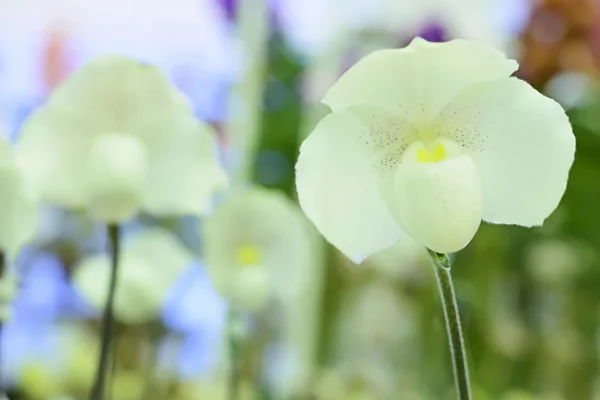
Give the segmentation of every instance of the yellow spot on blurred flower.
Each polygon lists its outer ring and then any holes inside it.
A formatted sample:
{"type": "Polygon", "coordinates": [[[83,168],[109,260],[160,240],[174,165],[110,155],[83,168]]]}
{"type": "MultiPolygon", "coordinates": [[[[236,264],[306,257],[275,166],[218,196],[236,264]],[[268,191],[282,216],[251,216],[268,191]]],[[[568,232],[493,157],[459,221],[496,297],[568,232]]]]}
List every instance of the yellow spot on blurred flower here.
{"type": "Polygon", "coordinates": [[[438,162],[446,159],[447,155],[446,150],[443,144],[438,143],[432,151],[428,151],[426,148],[422,147],[417,150],[417,158],[419,162],[423,163],[434,162],[438,162]]]}
{"type": "Polygon", "coordinates": [[[247,245],[243,245],[238,248],[237,256],[237,260],[238,264],[245,267],[257,265],[259,263],[261,256],[260,251],[257,246],[247,245]]]}

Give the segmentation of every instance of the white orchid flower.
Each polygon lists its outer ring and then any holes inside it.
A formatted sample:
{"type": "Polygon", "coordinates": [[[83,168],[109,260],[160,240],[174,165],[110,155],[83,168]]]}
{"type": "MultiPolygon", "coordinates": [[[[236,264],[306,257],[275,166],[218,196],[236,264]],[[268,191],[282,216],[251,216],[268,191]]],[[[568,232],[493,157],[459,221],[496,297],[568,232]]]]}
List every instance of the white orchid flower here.
{"type": "Polygon", "coordinates": [[[4,272],[0,277],[0,322],[5,322],[11,318],[11,304],[17,292],[17,281],[15,273],[9,267],[9,263],[14,262],[23,247],[34,238],[38,227],[39,215],[37,200],[28,184],[22,171],[17,164],[11,145],[5,139],[0,139],[0,186],[2,195],[0,195],[0,251],[4,256],[3,264],[4,272]]]}
{"type": "Polygon", "coordinates": [[[216,160],[213,139],[209,128],[196,120],[185,97],[173,87],[158,69],[121,56],[104,56],[94,60],[69,77],[52,95],[47,103],[26,122],[17,147],[18,160],[40,194],[43,200],[70,208],[87,210],[98,221],[109,223],[124,222],[141,210],[157,215],[203,214],[209,206],[210,195],[224,184],[225,177],[216,160]]]}
{"type": "Polygon", "coordinates": [[[204,253],[207,267],[216,289],[233,303],[235,307],[254,310],[261,308],[273,296],[282,299],[292,295],[299,274],[310,259],[310,244],[307,233],[307,222],[297,206],[282,194],[264,189],[247,189],[232,196],[218,207],[214,214],[207,219],[203,230],[204,244],[204,253]]]}
{"type": "Polygon", "coordinates": [[[14,259],[25,244],[34,238],[38,224],[38,209],[35,196],[26,181],[22,171],[17,164],[10,144],[3,139],[0,139],[0,184],[2,194],[0,198],[0,250],[6,254],[10,260],[14,259]]]}
{"type": "MultiPolygon", "coordinates": [[[[118,283],[115,296],[115,317],[123,322],[134,324],[147,322],[159,317],[163,306],[171,288],[178,277],[193,260],[192,254],[178,240],[172,233],[158,228],[153,228],[140,233],[125,244],[123,253],[118,272],[118,283]]],[[[101,310],[105,305],[110,275],[110,259],[106,256],[93,256],[82,261],[76,268],[74,276],[74,286],[95,310],[101,310]]]]}
{"type": "Polygon", "coordinates": [[[406,48],[373,52],[347,71],[330,89],[323,100],[333,111],[322,120],[303,144],[296,168],[297,191],[302,208],[327,240],[356,262],[395,244],[406,232],[421,244],[438,253],[451,253],[464,248],[474,236],[482,220],[498,224],[514,224],[530,227],[540,225],[557,206],[565,190],[570,167],[574,159],[575,141],[566,113],[556,102],[542,95],[525,82],[509,76],[518,68],[517,63],[490,47],[465,39],[436,44],[417,38],[406,48]]]}

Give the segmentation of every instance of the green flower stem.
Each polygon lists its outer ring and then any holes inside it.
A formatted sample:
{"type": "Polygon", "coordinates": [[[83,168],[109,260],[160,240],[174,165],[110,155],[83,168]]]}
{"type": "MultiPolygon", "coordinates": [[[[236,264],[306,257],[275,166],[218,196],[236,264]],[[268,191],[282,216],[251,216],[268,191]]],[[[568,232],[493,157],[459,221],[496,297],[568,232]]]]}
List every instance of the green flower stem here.
{"type": "Polygon", "coordinates": [[[114,224],[107,225],[107,233],[109,244],[109,250],[111,257],[111,271],[108,296],[106,302],[103,314],[102,322],[101,341],[100,356],[94,385],[93,385],[90,397],[91,400],[103,400],[105,391],[108,368],[111,362],[112,344],[114,332],[114,309],[115,293],[117,284],[118,270],[120,251],[120,230],[118,225],[114,224]]]}
{"type": "Polygon", "coordinates": [[[227,329],[227,338],[229,355],[230,361],[228,381],[228,391],[227,400],[237,400],[240,398],[241,364],[240,357],[245,338],[243,322],[240,313],[231,307],[228,314],[227,329]]]}
{"type": "Polygon", "coordinates": [[[451,277],[451,263],[447,255],[434,252],[429,249],[429,253],[433,262],[445,316],[446,326],[449,341],[458,400],[472,400],[465,347],[462,332],[458,307],[451,277]]]}
{"type": "Polygon", "coordinates": [[[269,45],[269,14],[266,1],[261,0],[243,0],[238,2],[236,21],[242,48],[247,50],[246,54],[250,58],[246,61],[249,66],[241,80],[231,89],[229,108],[230,112],[229,123],[225,130],[231,137],[232,147],[241,151],[239,166],[234,168],[232,179],[233,184],[238,186],[252,181],[254,164],[261,134],[261,107],[267,81],[265,72],[267,65],[269,45]]]}

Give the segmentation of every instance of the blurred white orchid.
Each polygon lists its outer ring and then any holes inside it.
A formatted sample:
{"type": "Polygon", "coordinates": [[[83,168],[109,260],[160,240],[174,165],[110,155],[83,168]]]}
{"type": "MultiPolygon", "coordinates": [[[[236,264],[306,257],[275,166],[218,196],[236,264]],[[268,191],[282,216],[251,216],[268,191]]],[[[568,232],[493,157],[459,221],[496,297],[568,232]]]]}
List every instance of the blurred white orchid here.
{"type": "Polygon", "coordinates": [[[396,371],[413,368],[416,360],[415,346],[418,342],[416,315],[407,298],[403,298],[400,293],[396,293],[393,286],[386,279],[375,279],[355,291],[344,299],[336,335],[336,363],[346,374],[367,386],[376,398],[391,398],[401,388],[406,389],[404,385],[405,377],[390,376],[396,371]]]}
{"type": "Polygon", "coordinates": [[[22,171],[17,164],[11,146],[4,138],[0,138],[0,186],[1,190],[0,201],[0,251],[3,255],[0,264],[1,271],[0,276],[0,323],[9,319],[11,312],[11,303],[17,291],[17,279],[9,264],[16,259],[24,245],[33,240],[38,226],[39,214],[37,200],[27,183],[22,171]]]}
{"type": "Polygon", "coordinates": [[[582,108],[593,102],[594,96],[598,89],[598,85],[594,77],[589,74],[577,71],[567,70],[556,74],[548,82],[545,87],[545,92],[548,96],[553,98],[568,110],[576,107],[582,108]]]}
{"type": "Polygon", "coordinates": [[[406,281],[410,279],[423,278],[423,272],[430,272],[422,266],[429,266],[430,262],[429,256],[425,247],[407,235],[395,245],[389,248],[375,254],[366,259],[363,265],[368,265],[384,277],[406,281]]]}
{"type": "Polygon", "coordinates": [[[395,293],[393,286],[383,280],[374,280],[362,288],[354,300],[345,307],[340,331],[341,341],[348,346],[342,353],[349,353],[353,351],[368,348],[381,348],[385,349],[396,348],[402,343],[410,342],[414,337],[416,330],[416,317],[406,303],[408,299],[402,299],[399,294],[395,293]]]}
{"type": "Polygon", "coordinates": [[[436,44],[417,38],[406,49],[374,51],[348,70],[328,92],[323,101],[334,111],[323,119],[303,144],[296,168],[297,191],[302,208],[327,240],[356,262],[395,244],[405,232],[423,245],[439,253],[455,252],[466,246],[474,236],[482,219],[492,223],[531,226],[541,225],[558,204],[565,190],[569,171],[574,158],[575,140],[565,111],[554,101],[540,94],[525,82],[509,76],[517,69],[517,63],[490,47],[465,39],[436,44]]]}
{"type": "Polygon", "coordinates": [[[259,309],[273,296],[283,299],[293,295],[299,275],[310,259],[310,244],[307,234],[307,222],[297,206],[282,194],[272,191],[253,188],[236,193],[219,206],[214,214],[206,220],[203,231],[206,265],[217,290],[232,302],[235,307],[254,310],[259,309]]]}
{"type": "Polygon", "coordinates": [[[140,210],[156,215],[203,214],[208,208],[211,195],[225,183],[225,175],[217,163],[211,129],[196,120],[185,97],[172,86],[158,69],[121,56],[104,56],[94,60],[72,75],[53,93],[48,102],[25,123],[17,149],[17,159],[43,200],[71,208],[87,210],[94,219],[108,223],[120,223],[132,217],[140,210]]]}
{"type": "Polygon", "coordinates": [[[8,256],[9,260],[14,259],[25,244],[34,238],[38,224],[38,209],[35,196],[26,181],[22,171],[17,164],[10,144],[2,138],[0,142],[0,185],[1,189],[0,204],[0,249],[8,256]]]}
{"type": "Polygon", "coordinates": [[[543,239],[533,243],[528,249],[526,257],[527,269],[537,282],[540,282],[546,289],[570,284],[575,278],[583,273],[589,266],[593,251],[583,243],[572,241],[553,239],[543,239]]]}
{"type": "MultiPolygon", "coordinates": [[[[115,314],[117,319],[127,323],[143,323],[159,317],[162,308],[170,290],[178,276],[190,265],[193,260],[192,254],[178,240],[172,233],[161,229],[156,228],[142,231],[125,244],[118,274],[119,284],[116,289],[115,300],[115,314]]],[[[105,303],[108,290],[108,282],[110,275],[109,259],[105,256],[93,256],[82,261],[76,268],[73,279],[75,287],[96,310],[101,310],[105,303]]]]}

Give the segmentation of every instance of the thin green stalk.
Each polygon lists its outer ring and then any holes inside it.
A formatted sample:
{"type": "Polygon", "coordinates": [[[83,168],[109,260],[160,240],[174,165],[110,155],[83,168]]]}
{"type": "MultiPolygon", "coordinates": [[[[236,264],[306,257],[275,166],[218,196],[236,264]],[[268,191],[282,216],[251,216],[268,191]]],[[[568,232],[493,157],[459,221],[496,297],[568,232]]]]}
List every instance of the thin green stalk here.
{"type": "Polygon", "coordinates": [[[449,341],[458,400],[472,400],[466,354],[462,332],[458,307],[451,277],[451,262],[447,255],[434,252],[429,249],[429,253],[433,262],[445,316],[446,326],[449,341]]]}
{"type": "Polygon", "coordinates": [[[230,94],[228,123],[225,129],[231,141],[232,148],[239,152],[239,159],[233,167],[232,176],[232,182],[234,186],[244,185],[252,180],[254,163],[260,138],[262,103],[267,80],[265,71],[268,58],[269,26],[269,15],[267,4],[264,0],[240,0],[238,4],[236,24],[245,58],[245,68],[242,79],[233,87],[230,94]]]}
{"type": "Polygon", "coordinates": [[[228,379],[228,391],[227,400],[238,400],[240,397],[241,373],[241,364],[240,360],[241,352],[244,340],[243,328],[240,313],[230,307],[228,318],[227,333],[227,338],[230,363],[228,379]]]}
{"type": "Polygon", "coordinates": [[[111,270],[108,297],[107,298],[103,314],[102,323],[100,355],[98,367],[96,373],[96,379],[91,391],[90,400],[104,400],[104,395],[109,364],[111,363],[112,344],[114,333],[114,305],[117,282],[120,251],[119,241],[120,233],[119,226],[115,224],[111,224],[107,226],[107,234],[109,242],[109,250],[111,258],[111,270]]]}

